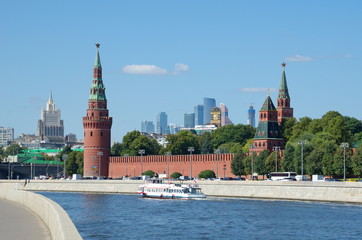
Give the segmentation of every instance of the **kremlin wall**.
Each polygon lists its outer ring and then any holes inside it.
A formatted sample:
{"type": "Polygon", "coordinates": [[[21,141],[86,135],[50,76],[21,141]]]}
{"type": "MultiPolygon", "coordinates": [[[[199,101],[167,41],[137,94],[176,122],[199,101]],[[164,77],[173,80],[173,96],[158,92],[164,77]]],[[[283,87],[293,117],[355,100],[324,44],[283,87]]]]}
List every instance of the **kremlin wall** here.
{"type": "MultiPolygon", "coordinates": [[[[107,101],[102,76],[102,69],[99,51],[100,44],[96,44],[97,49],[95,62],[93,70],[93,78],[90,89],[90,96],[88,100],[88,108],[86,112],[86,117],[83,117],[84,135],[84,177],[88,177],[99,176],[117,178],[128,176],[134,177],[139,176],[147,170],[151,170],[159,174],[167,174],[168,177],[174,172],[179,172],[184,176],[197,177],[200,172],[204,170],[213,170],[218,177],[232,177],[231,164],[234,154],[208,154],[186,155],[163,155],[141,156],[115,157],[110,157],[112,117],[109,117],[109,112],[107,108],[107,101]]],[[[283,120],[287,118],[293,117],[293,108],[290,107],[290,97],[288,91],[285,73],[285,62],[282,65],[282,75],[276,109],[268,93],[268,95],[259,113],[259,123],[250,151],[258,154],[264,150],[272,151],[276,148],[281,155],[284,149],[285,141],[280,130],[280,125],[283,120]]]]}

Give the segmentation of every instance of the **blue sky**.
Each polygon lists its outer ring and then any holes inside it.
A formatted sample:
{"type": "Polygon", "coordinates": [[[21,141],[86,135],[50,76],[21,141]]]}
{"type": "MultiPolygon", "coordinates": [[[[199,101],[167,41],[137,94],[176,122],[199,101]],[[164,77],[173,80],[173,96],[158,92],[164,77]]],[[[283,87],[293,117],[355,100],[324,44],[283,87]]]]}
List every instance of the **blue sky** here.
{"type": "MultiPolygon", "coordinates": [[[[335,110],[344,115],[362,119],[362,112],[359,105],[362,86],[361,76],[362,60],[361,1],[214,1],[207,0],[189,1],[137,1],[89,1],[1,1],[0,32],[1,109],[0,126],[14,127],[16,136],[21,133],[36,133],[41,108],[45,105],[52,90],[56,108],[60,108],[65,125],[65,133],[75,133],[79,139],[83,136],[82,118],[86,113],[94,61],[96,53],[95,43],[101,43],[100,51],[109,110],[113,118],[112,141],[121,141],[122,136],[129,131],[140,129],[141,120],[155,121],[158,112],[165,111],[171,123],[183,124],[183,114],[193,112],[193,106],[202,103],[204,97],[216,98],[217,104],[224,103],[229,109],[229,117],[235,123],[246,123],[249,104],[254,102],[255,110],[259,110],[267,94],[267,88],[278,89],[282,70],[280,62],[287,62],[286,73],[295,118],[306,117],[319,118],[328,111],[335,110]]],[[[271,96],[276,104],[277,91],[272,91],[271,96]]]]}

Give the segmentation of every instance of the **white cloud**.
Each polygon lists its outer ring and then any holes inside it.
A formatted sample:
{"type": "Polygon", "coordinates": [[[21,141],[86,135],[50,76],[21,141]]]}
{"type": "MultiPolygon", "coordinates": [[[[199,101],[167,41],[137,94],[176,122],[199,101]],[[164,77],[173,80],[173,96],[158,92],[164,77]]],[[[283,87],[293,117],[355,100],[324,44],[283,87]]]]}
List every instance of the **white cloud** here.
{"type": "Polygon", "coordinates": [[[262,92],[267,93],[270,89],[270,92],[276,92],[276,89],[274,88],[243,88],[239,90],[242,92],[258,93],[262,92]]]}
{"type": "Polygon", "coordinates": [[[176,65],[175,63],[174,71],[176,72],[189,71],[189,66],[186,64],[181,63],[177,63],[176,65]]]}
{"type": "Polygon", "coordinates": [[[163,75],[167,74],[167,70],[166,70],[155,65],[127,65],[122,68],[123,73],[124,72],[130,74],[136,74],[153,75],[163,75]]]}
{"type": "Polygon", "coordinates": [[[175,74],[179,74],[180,72],[184,72],[189,71],[189,66],[186,64],[180,63],[174,64],[174,68],[173,72],[171,72],[155,65],[127,65],[122,68],[123,73],[134,74],[153,75],[158,75],[175,74]]]}
{"type": "Polygon", "coordinates": [[[314,60],[310,57],[298,55],[293,55],[295,56],[285,57],[286,62],[287,61],[298,62],[309,62],[314,60]]]}

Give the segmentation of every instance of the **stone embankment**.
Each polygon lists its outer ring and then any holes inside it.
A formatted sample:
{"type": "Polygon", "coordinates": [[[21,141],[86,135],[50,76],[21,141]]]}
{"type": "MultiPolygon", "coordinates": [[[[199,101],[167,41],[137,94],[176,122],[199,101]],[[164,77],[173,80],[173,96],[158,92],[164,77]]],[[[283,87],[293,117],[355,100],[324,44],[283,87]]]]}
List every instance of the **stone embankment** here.
{"type": "Polygon", "coordinates": [[[48,228],[50,232],[52,239],[57,240],[70,240],[68,239],[77,240],[81,240],[82,238],[71,220],[66,212],[58,204],[51,200],[41,195],[28,191],[21,191],[24,187],[24,182],[14,181],[0,181],[0,198],[15,202],[20,204],[26,207],[39,216],[48,228]]]}
{"type": "MultiPolygon", "coordinates": [[[[362,182],[313,182],[309,181],[303,182],[283,182],[261,181],[199,181],[198,183],[201,187],[203,192],[208,196],[268,199],[291,200],[314,201],[338,202],[355,203],[362,203],[362,182]]],[[[132,194],[136,193],[138,187],[144,181],[128,180],[77,180],[73,181],[49,180],[37,180],[30,183],[24,186],[24,182],[18,182],[18,188],[31,191],[55,191],[60,192],[64,191],[71,192],[106,193],[119,193],[132,194]]],[[[14,187],[15,181],[0,181],[0,186],[9,184],[14,187]]]]}

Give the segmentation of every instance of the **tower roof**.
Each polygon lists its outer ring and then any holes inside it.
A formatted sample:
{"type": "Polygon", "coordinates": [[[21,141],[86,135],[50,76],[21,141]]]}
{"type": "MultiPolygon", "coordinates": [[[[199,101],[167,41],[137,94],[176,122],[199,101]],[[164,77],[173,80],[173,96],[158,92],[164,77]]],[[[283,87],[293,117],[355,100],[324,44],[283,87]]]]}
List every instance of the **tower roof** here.
{"type": "Polygon", "coordinates": [[[261,111],[276,111],[276,109],[273,103],[271,97],[270,99],[270,95],[269,94],[264,102],[263,107],[262,105],[261,111]]]}
{"type": "Polygon", "coordinates": [[[284,63],[282,63],[282,75],[281,80],[280,87],[278,95],[278,99],[288,99],[290,98],[288,90],[286,77],[285,72],[285,68],[286,64],[284,63]]]}
{"type": "Polygon", "coordinates": [[[105,88],[102,78],[102,68],[100,58],[99,49],[100,45],[98,42],[96,45],[97,50],[94,67],[94,73],[93,80],[91,85],[90,94],[89,100],[95,100],[106,101],[105,88]]]}

